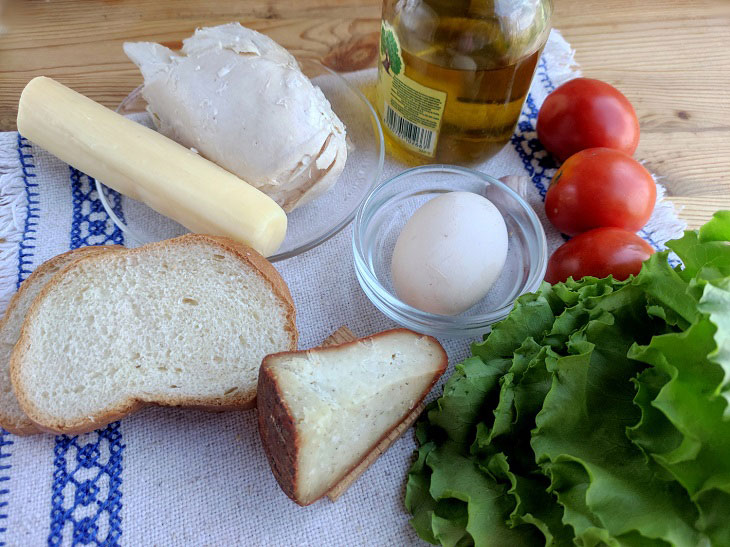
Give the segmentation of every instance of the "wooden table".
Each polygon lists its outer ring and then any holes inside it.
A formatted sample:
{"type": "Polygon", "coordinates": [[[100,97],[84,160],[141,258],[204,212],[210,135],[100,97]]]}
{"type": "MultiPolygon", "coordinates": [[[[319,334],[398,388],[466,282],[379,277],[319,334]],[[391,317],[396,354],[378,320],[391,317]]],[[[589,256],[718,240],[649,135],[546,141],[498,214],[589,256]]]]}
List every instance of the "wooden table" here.
{"type": "MultiPolygon", "coordinates": [[[[576,49],[585,75],[605,80],[619,87],[633,103],[641,120],[642,137],[637,155],[660,179],[692,228],[707,220],[715,210],[730,207],[730,0],[555,0],[555,24],[576,49]]],[[[297,55],[321,58],[337,70],[353,70],[376,64],[380,0],[14,0],[10,0],[2,19],[4,33],[0,37],[0,130],[14,130],[17,102],[21,89],[30,78],[44,73],[111,107],[142,81],[138,72],[122,53],[121,43],[126,40],[154,40],[175,47],[198,26],[213,25],[235,20],[268,34],[297,55]]]]}

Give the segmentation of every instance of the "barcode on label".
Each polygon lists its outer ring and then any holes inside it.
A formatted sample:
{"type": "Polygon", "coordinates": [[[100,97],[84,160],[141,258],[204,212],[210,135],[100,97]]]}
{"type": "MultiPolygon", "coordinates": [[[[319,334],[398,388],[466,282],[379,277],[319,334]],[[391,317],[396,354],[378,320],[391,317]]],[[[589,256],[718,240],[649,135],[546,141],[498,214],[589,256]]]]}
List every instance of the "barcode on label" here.
{"type": "Polygon", "coordinates": [[[429,130],[411,122],[405,119],[388,104],[386,102],[385,107],[386,112],[385,119],[386,124],[393,133],[407,143],[421,151],[425,152],[431,155],[433,152],[432,146],[434,141],[434,131],[429,130]]]}

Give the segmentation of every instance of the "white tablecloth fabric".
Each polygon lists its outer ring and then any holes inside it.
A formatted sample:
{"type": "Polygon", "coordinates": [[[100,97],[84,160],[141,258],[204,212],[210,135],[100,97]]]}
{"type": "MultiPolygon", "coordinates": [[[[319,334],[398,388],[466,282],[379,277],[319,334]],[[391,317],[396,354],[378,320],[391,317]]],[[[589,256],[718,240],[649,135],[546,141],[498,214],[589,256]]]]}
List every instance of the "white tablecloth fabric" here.
{"type": "MultiPolygon", "coordinates": [[[[278,488],[262,451],[255,424],[255,412],[215,414],[152,407],[94,433],[74,437],[45,435],[22,438],[0,432],[0,545],[237,545],[409,545],[421,542],[409,525],[403,502],[406,472],[416,445],[411,431],[394,444],[336,504],[325,499],[305,509],[293,504],[278,488]]],[[[12,132],[0,134],[0,312],[23,279],[43,261],[67,249],[90,244],[124,243],[124,238],[105,213],[88,178],[12,132]]],[[[315,346],[341,325],[348,326],[361,337],[394,326],[366,299],[356,280],[352,262],[350,226],[321,246],[276,266],[289,284],[297,309],[301,348],[315,346]]],[[[542,196],[555,169],[537,140],[534,128],[538,109],[548,92],[578,73],[569,44],[554,30],[543,55],[517,130],[509,146],[481,168],[492,176],[527,175],[531,181],[529,200],[544,219],[542,196]]],[[[670,205],[661,204],[642,234],[656,246],[680,233],[683,228],[670,205]]],[[[469,340],[442,340],[453,363],[467,356],[469,340]]],[[[544,221],[551,249],[564,240],[544,221]]],[[[402,170],[403,166],[387,161],[383,181],[402,170]]],[[[361,83],[374,80],[374,70],[348,76],[361,83]]],[[[89,358],[93,358],[96,340],[89,340],[89,358]]]]}

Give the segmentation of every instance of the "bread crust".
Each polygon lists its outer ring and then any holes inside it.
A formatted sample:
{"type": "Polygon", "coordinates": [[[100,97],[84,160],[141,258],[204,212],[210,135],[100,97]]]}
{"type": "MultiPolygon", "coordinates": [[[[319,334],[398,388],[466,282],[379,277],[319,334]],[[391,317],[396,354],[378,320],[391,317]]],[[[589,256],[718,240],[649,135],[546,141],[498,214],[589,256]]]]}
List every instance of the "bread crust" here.
{"type": "Polygon", "coordinates": [[[264,357],[259,373],[258,394],[257,403],[259,432],[266,455],[275,478],[286,495],[300,506],[310,505],[336,488],[354,470],[362,463],[375,448],[395,430],[426,397],[448,366],[448,356],[439,342],[433,337],[425,335],[403,328],[398,328],[380,332],[374,335],[339,344],[307,350],[281,352],[264,357]],[[427,386],[411,407],[369,447],[362,457],[351,466],[318,498],[306,501],[298,498],[297,493],[298,472],[297,463],[301,441],[294,417],[278,384],[272,361],[279,357],[301,354],[337,351],[360,342],[373,339],[397,332],[414,334],[420,338],[425,338],[432,342],[441,355],[440,364],[427,386]]]}
{"type": "MultiPolygon", "coordinates": [[[[12,354],[10,365],[11,381],[21,408],[38,429],[54,433],[77,434],[89,432],[120,419],[145,406],[171,406],[213,411],[246,410],[255,407],[256,388],[241,392],[232,397],[193,398],[184,396],[148,400],[130,396],[97,414],[78,420],[58,420],[44,414],[30,400],[20,377],[20,370],[31,342],[27,327],[39,313],[40,303],[60,282],[71,269],[88,260],[104,260],[104,256],[92,255],[83,257],[55,275],[41,291],[28,312],[18,341],[12,354]]],[[[289,336],[289,345],[292,350],[296,349],[298,337],[293,299],[285,282],[276,269],[262,256],[252,248],[225,237],[190,233],[179,237],[149,244],[124,251],[130,255],[148,253],[151,249],[184,246],[204,242],[228,252],[259,273],[286,308],[286,323],[285,330],[289,336]]]]}
{"type": "MultiPolygon", "coordinates": [[[[12,313],[28,289],[50,270],[58,268],[59,272],[83,257],[102,252],[124,250],[123,246],[117,245],[85,246],[71,250],[51,258],[40,265],[25,279],[11,299],[0,322],[0,331],[5,329],[12,313]],[[59,268],[59,264],[67,262],[65,268],[59,268]]],[[[0,426],[13,434],[20,436],[26,436],[43,432],[27,417],[21,424],[15,421],[6,413],[4,408],[0,407],[0,426]]],[[[0,367],[5,366],[9,368],[11,363],[0,363],[0,367]]]]}

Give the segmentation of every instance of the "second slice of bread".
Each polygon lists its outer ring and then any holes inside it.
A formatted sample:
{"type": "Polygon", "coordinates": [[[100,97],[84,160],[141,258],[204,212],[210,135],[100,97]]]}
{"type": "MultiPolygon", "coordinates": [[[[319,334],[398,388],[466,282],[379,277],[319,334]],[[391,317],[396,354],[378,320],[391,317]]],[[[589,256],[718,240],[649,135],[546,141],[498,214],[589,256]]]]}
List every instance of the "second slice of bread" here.
{"type": "Polygon", "coordinates": [[[29,311],[11,358],[11,379],[22,410],[42,429],[58,432],[77,433],[93,430],[148,404],[195,407],[219,410],[251,408],[255,402],[258,365],[266,354],[296,348],[295,310],[286,284],[270,263],[250,248],[224,238],[191,234],[123,252],[84,257],[56,275],[41,291],[29,311]]]}
{"type": "Polygon", "coordinates": [[[24,319],[35,298],[48,281],[59,271],[75,261],[91,254],[113,250],[119,251],[125,248],[115,245],[104,245],[83,247],[56,256],[40,265],[22,284],[11,300],[5,313],[0,323],[0,425],[12,433],[18,435],[28,435],[41,432],[33,422],[24,414],[19,405],[11,384],[10,375],[10,358],[14,347],[19,337],[24,319]]]}

